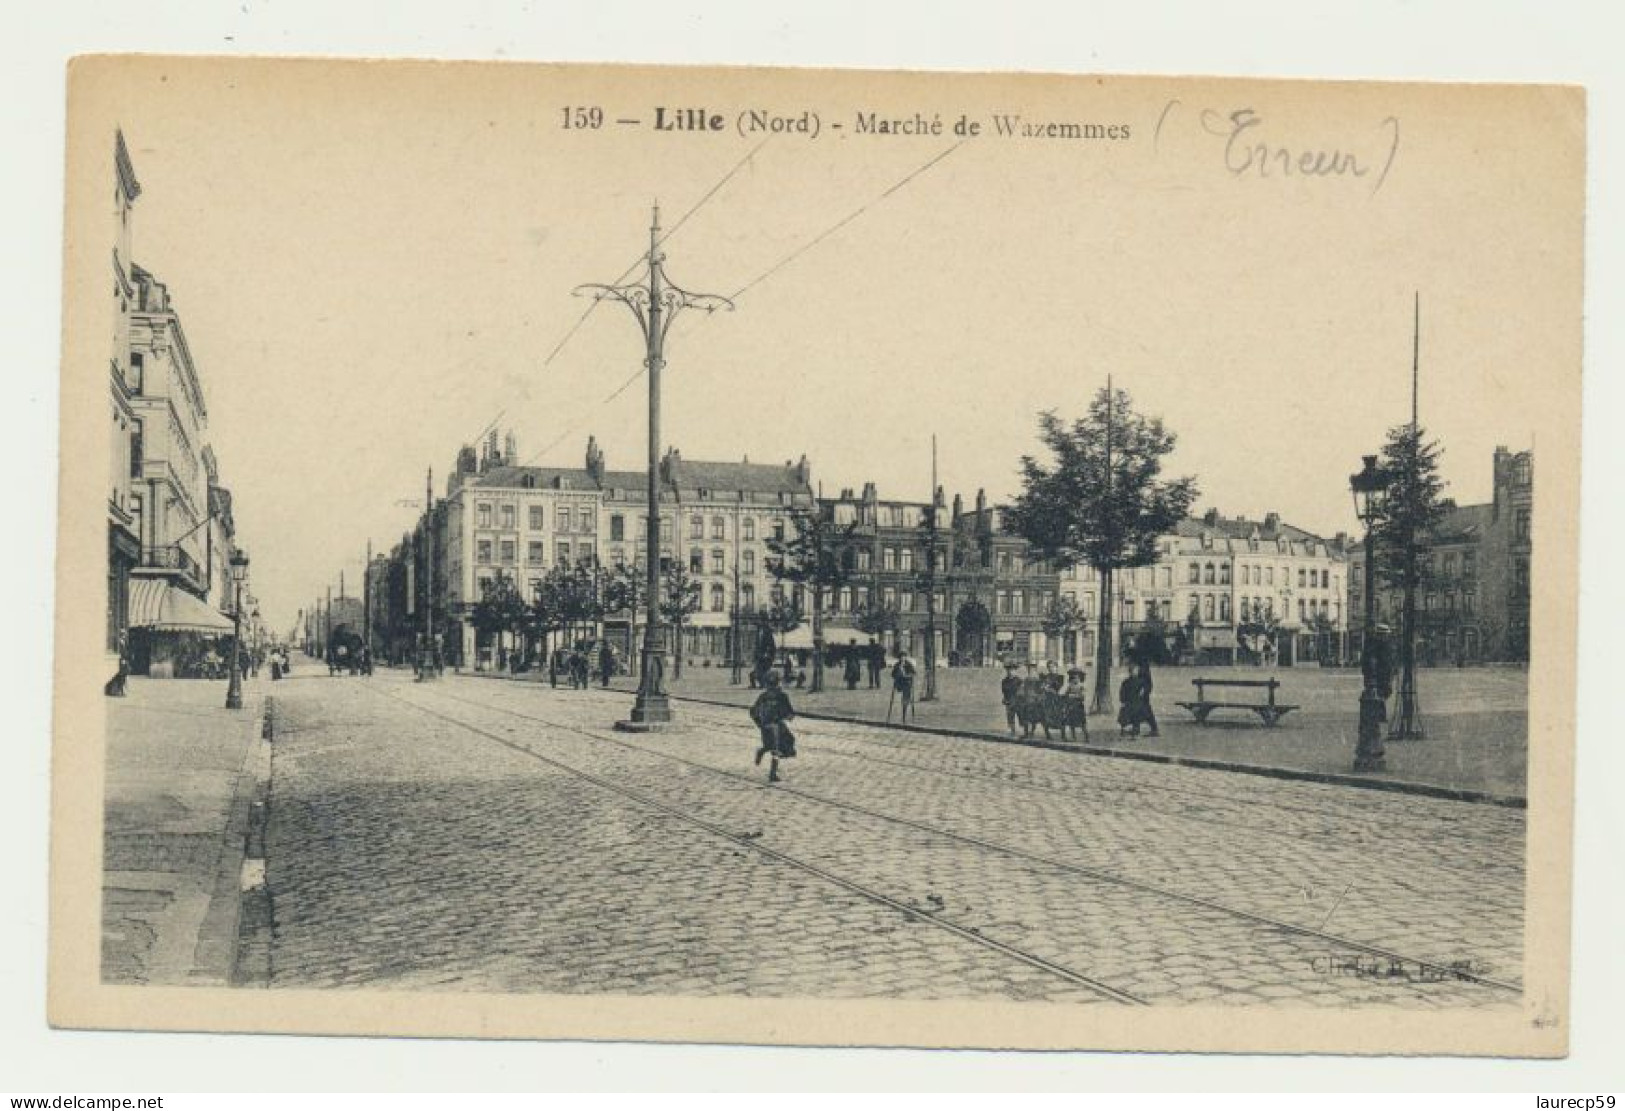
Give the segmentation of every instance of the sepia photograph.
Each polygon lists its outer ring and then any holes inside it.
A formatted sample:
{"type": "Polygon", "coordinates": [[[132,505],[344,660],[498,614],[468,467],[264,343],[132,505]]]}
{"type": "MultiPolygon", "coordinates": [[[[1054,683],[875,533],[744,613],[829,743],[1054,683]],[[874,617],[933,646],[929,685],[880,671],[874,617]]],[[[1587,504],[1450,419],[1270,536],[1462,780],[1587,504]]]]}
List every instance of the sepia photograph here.
{"type": "Polygon", "coordinates": [[[1562,1056],[1568,1037],[1586,97],[1570,87],[105,55],[69,68],[52,842],[51,1021],[72,1027],[827,1044],[1562,1056]]]}

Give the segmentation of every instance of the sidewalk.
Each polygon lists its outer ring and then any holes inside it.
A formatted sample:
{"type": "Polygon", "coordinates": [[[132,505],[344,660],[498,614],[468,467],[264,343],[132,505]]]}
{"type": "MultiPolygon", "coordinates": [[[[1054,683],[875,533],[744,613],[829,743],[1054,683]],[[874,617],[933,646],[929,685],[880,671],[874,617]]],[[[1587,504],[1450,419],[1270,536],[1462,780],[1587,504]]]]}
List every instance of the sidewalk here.
{"type": "Polygon", "coordinates": [[[225,684],[217,681],[132,679],[125,699],[108,698],[104,847],[102,975],[109,983],[223,985],[232,982],[250,808],[269,774],[269,744],[261,738],[267,682],[244,683],[243,711],[224,710],[225,684]]]}
{"type": "MultiPolygon", "coordinates": [[[[1521,805],[1527,784],[1527,675],[1516,669],[1427,669],[1418,673],[1427,739],[1387,744],[1387,770],[1378,774],[1351,774],[1360,679],[1353,671],[1313,668],[1279,669],[1280,700],[1300,707],[1274,728],[1264,728],[1252,714],[1229,712],[1200,727],[1175,702],[1191,697],[1192,676],[1257,678],[1259,671],[1221,668],[1166,668],[1157,673],[1157,707],[1161,736],[1121,739],[1110,716],[1090,717],[1090,753],[1465,799],[1521,805]]],[[[998,741],[1045,744],[1041,729],[1033,741],[1014,741],[1006,728],[997,685],[1002,673],[994,669],[945,669],[939,673],[940,701],[919,705],[910,729],[998,741]]],[[[847,692],[833,673],[829,690],[815,695],[798,689],[789,692],[796,709],[809,717],[886,724],[891,685],[847,692]]],[[[683,678],[668,680],[671,696],[745,707],[758,692],[731,684],[728,669],[685,667],[683,678]]],[[[629,692],[637,683],[622,676],[613,685],[629,692]]],[[[1056,740],[1049,748],[1082,749],[1056,740]]],[[[545,672],[519,677],[546,682],[545,672]]]]}

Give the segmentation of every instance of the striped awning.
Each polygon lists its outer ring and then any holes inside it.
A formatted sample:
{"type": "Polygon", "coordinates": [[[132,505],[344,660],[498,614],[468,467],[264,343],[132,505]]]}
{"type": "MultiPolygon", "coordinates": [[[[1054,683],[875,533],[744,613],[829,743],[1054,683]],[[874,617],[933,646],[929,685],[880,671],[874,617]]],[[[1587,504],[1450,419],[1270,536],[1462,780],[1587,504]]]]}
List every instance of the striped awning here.
{"type": "Polygon", "coordinates": [[[189,631],[203,633],[231,632],[233,622],[194,596],[174,586],[162,578],[133,578],[130,585],[129,622],[130,627],[145,627],[160,631],[189,631]]]}

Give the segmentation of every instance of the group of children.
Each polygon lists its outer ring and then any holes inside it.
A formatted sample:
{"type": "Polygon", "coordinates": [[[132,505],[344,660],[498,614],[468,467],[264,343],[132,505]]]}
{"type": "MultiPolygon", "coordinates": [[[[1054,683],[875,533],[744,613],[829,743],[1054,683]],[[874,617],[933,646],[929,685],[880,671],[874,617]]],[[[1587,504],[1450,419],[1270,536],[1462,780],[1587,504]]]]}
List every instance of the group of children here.
{"type": "Polygon", "coordinates": [[[1041,726],[1046,740],[1053,739],[1053,732],[1058,730],[1062,740],[1088,740],[1085,672],[1080,667],[1070,667],[1064,677],[1055,661],[1049,661],[1041,674],[1030,661],[1026,666],[1026,676],[1020,676],[1018,662],[1006,662],[1001,694],[1011,735],[1031,738],[1041,726]]]}

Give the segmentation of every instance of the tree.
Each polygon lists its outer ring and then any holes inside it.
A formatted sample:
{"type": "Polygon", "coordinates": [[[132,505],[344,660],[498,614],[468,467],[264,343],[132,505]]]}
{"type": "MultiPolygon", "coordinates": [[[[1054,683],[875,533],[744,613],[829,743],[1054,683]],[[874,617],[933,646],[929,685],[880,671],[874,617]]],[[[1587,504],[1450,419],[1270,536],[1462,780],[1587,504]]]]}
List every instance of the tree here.
{"type": "Polygon", "coordinates": [[[647,601],[647,585],[645,572],[635,565],[621,564],[608,571],[604,584],[603,599],[605,614],[627,612],[629,632],[628,649],[629,662],[634,671],[638,665],[637,632],[639,615],[647,601]]]}
{"type": "Polygon", "coordinates": [[[976,646],[977,662],[979,666],[986,663],[986,639],[992,628],[992,616],[985,604],[975,597],[971,597],[961,604],[955,616],[956,633],[962,640],[974,640],[976,646]]]}
{"type": "Polygon", "coordinates": [[[876,600],[859,611],[854,618],[854,626],[866,635],[880,639],[883,645],[887,634],[896,632],[900,624],[900,612],[896,606],[890,606],[881,601],[876,600]]]}
{"type": "Polygon", "coordinates": [[[1075,597],[1063,596],[1052,603],[1042,622],[1043,631],[1049,636],[1061,638],[1065,644],[1071,644],[1071,635],[1087,626],[1087,617],[1075,597]]]}
{"type": "Polygon", "coordinates": [[[1444,484],[1438,473],[1441,451],[1437,443],[1428,441],[1425,431],[1414,422],[1390,429],[1382,454],[1382,469],[1387,480],[1386,495],[1377,508],[1371,527],[1377,576],[1388,588],[1403,591],[1400,637],[1400,700],[1390,733],[1394,737],[1421,737],[1415,682],[1417,617],[1415,597],[1427,574],[1425,558],[1432,545],[1434,532],[1449,511],[1442,499],[1444,484]]]}
{"type": "Polygon", "coordinates": [[[691,577],[685,565],[672,559],[663,578],[659,610],[663,620],[671,626],[673,633],[674,678],[681,678],[682,662],[682,632],[689,618],[701,609],[701,584],[691,577]]]}
{"type": "Polygon", "coordinates": [[[846,550],[857,526],[835,524],[832,514],[825,507],[811,509],[795,508],[791,513],[794,536],[770,536],[766,542],[769,553],[765,566],[778,581],[788,581],[806,589],[810,595],[813,648],[812,692],[823,690],[823,659],[824,651],[822,618],[827,594],[849,581],[852,569],[840,556],[846,550]]]}
{"type": "Polygon", "coordinates": [[[770,605],[758,611],[757,618],[759,624],[766,632],[768,636],[767,644],[782,643],[785,637],[803,623],[803,615],[799,606],[791,599],[781,596],[773,599],[770,605]]]}
{"type": "Polygon", "coordinates": [[[563,630],[568,624],[563,583],[566,573],[563,568],[555,568],[548,571],[541,579],[525,619],[528,633],[539,641],[543,657],[547,660],[550,677],[555,674],[550,642],[552,634],[563,630]]]}
{"type": "Polygon", "coordinates": [[[1022,459],[1023,489],[1006,514],[1007,528],[1026,539],[1038,555],[1064,566],[1084,564],[1100,575],[1102,595],[1098,621],[1097,660],[1093,710],[1106,712],[1112,704],[1111,669],[1113,653],[1113,575],[1117,570],[1151,565],[1158,559],[1158,540],[1186,516],[1198,493],[1194,477],[1161,480],[1163,459],[1173,451],[1177,437],[1157,418],[1135,413],[1129,394],[1108,384],[1096,394],[1086,415],[1067,424],[1052,411],[1039,415],[1039,435],[1051,458],[1047,463],[1029,456],[1022,459]]]}
{"type": "Polygon", "coordinates": [[[471,608],[470,621],[480,632],[497,638],[496,651],[500,654],[502,650],[501,638],[504,633],[519,633],[524,625],[527,609],[514,579],[499,570],[493,578],[482,583],[480,600],[471,608]]]}

